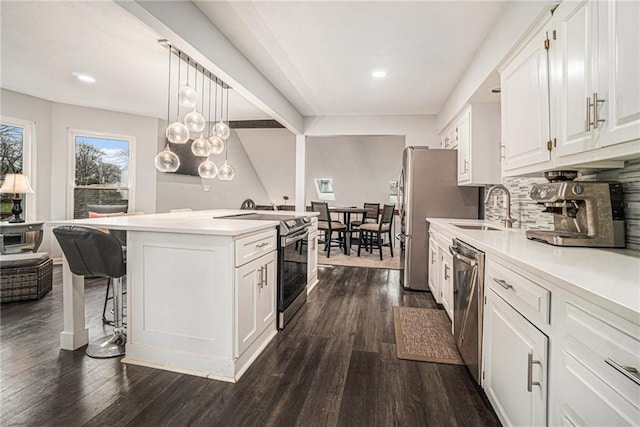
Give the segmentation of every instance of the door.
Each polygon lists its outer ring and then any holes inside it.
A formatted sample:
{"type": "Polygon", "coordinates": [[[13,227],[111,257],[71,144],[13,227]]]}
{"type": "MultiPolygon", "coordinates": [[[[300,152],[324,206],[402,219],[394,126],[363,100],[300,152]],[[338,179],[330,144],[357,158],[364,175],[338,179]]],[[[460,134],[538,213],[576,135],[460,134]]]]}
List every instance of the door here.
{"type": "Polygon", "coordinates": [[[484,389],[503,425],[539,426],[547,424],[547,406],[548,338],[496,294],[493,290],[488,290],[484,321],[484,389]]]}
{"type": "Polygon", "coordinates": [[[261,257],[236,269],[235,288],[236,324],[236,348],[235,355],[240,356],[250,345],[257,338],[258,324],[258,286],[261,282],[262,273],[261,266],[261,257]]]}
{"type": "Polygon", "coordinates": [[[256,285],[257,296],[256,313],[258,335],[268,327],[275,324],[276,317],[277,273],[277,252],[274,251],[258,259],[259,263],[259,267],[262,271],[259,276],[260,283],[256,285]]]}
{"type": "Polygon", "coordinates": [[[454,322],[453,309],[453,278],[452,280],[453,259],[447,250],[440,248],[439,249],[441,264],[440,278],[441,290],[441,298],[442,304],[447,314],[453,323],[454,322]]]}
{"type": "Polygon", "coordinates": [[[469,110],[461,116],[456,126],[456,139],[458,143],[457,152],[458,164],[457,168],[458,172],[458,181],[460,182],[469,181],[471,177],[470,166],[470,142],[471,134],[470,136],[471,126],[471,111],[469,110]]]}
{"type": "Polygon", "coordinates": [[[560,157],[585,151],[594,148],[597,132],[591,123],[594,119],[593,100],[592,96],[597,87],[597,61],[596,0],[591,0],[578,3],[570,2],[563,2],[554,13],[554,18],[557,35],[550,51],[553,59],[551,63],[553,79],[552,84],[556,98],[554,116],[556,120],[556,155],[560,157]]]}
{"type": "Polygon", "coordinates": [[[601,110],[601,117],[605,119],[600,132],[600,146],[607,146],[640,138],[640,18],[640,1],[599,0],[597,4],[600,48],[599,69],[599,97],[604,100],[601,110]]]}
{"type": "Polygon", "coordinates": [[[441,288],[439,280],[438,267],[439,267],[438,260],[438,247],[436,241],[433,239],[429,239],[429,255],[428,259],[429,269],[429,275],[428,280],[429,284],[433,297],[436,302],[441,304],[441,288]]]}
{"type": "Polygon", "coordinates": [[[549,106],[548,58],[545,43],[548,31],[544,29],[537,34],[519,53],[501,73],[501,100],[503,145],[505,143],[505,156],[503,165],[505,171],[550,161],[550,152],[547,147],[547,143],[550,139],[549,117],[550,119],[549,106]]]}

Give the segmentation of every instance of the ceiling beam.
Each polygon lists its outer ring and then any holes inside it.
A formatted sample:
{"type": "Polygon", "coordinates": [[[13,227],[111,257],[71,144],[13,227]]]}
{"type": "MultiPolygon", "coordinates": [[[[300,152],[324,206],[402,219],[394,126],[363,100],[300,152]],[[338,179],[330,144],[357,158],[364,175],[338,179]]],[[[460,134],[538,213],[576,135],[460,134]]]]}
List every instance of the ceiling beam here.
{"type": "Polygon", "coordinates": [[[229,127],[232,129],[265,129],[282,128],[286,128],[276,120],[238,120],[236,121],[229,121],[229,127]]]}

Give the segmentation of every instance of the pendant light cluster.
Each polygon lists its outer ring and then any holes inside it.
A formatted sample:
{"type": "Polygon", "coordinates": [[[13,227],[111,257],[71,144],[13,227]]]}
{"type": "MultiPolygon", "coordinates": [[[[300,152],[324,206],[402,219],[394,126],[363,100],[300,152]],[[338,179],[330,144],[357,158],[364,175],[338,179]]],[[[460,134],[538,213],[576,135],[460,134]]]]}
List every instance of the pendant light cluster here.
{"type": "Polygon", "coordinates": [[[198,172],[201,177],[207,179],[213,179],[217,177],[221,180],[229,181],[235,178],[235,170],[228,162],[228,153],[225,149],[225,141],[230,137],[230,128],[228,124],[228,95],[229,86],[217,77],[165,40],[158,41],[169,48],[169,66],[167,116],[168,126],[166,130],[167,144],[164,150],[156,156],[155,163],[157,170],[161,172],[176,172],[180,165],[180,158],[171,151],[169,143],[178,144],[185,144],[192,138],[191,152],[196,156],[207,158],[198,166],[198,172]],[[170,114],[172,93],[171,88],[172,55],[176,55],[178,59],[178,85],[176,109],[176,118],[175,122],[170,122],[170,114]],[[220,154],[225,151],[225,161],[220,168],[211,160],[211,155],[220,154]],[[184,60],[187,67],[187,84],[181,85],[181,67],[184,60]],[[208,101],[207,120],[205,116],[205,93],[208,85],[208,101]],[[180,107],[190,110],[181,121],[180,107]],[[218,117],[218,87],[220,87],[220,117],[218,117]],[[211,116],[211,107],[212,99],[214,103],[214,115],[212,123],[211,116]],[[192,68],[194,72],[194,86],[191,86],[191,72],[192,68]],[[215,87],[215,97],[212,98],[212,83],[215,87]],[[226,94],[226,115],[223,107],[226,94]],[[199,73],[201,77],[201,86],[198,86],[199,73]],[[198,102],[200,102],[200,109],[198,112],[198,102]]]}

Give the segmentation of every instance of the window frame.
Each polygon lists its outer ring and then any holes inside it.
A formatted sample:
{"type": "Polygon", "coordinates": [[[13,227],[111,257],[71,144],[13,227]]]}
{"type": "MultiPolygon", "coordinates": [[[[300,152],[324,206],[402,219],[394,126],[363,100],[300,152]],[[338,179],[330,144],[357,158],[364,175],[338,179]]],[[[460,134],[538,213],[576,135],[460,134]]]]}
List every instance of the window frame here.
{"type": "Polygon", "coordinates": [[[134,136],[77,129],[68,128],[67,133],[68,146],[67,177],[68,188],[66,200],[66,219],[73,219],[74,213],[75,174],[76,164],[76,137],[100,138],[127,141],[129,145],[128,181],[127,184],[118,188],[128,190],[128,212],[135,212],[135,163],[136,139],[134,136]]]}
{"type": "Polygon", "coordinates": [[[332,178],[314,178],[315,187],[318,200],[327,201],[335,201],[335,190],[333,185],[332,178]],[[331,192],[322,192],[319,184],[323,181],[328,181],[331,188],[331,192]]]}
{"type": "Polygon", "coordinates": [[[35,122],[27,120],[19,119],[6,116],[0,116],[0,123],[10,126],[23,128],[23,165],[22,174],[26,175],[34,192],[33,194],[24,194],[23,199],[25,203],[24,217],[25,221],[32,221],[36,219],[37,194],[38,190],[37,186],[36,173],[37,168],[33,166],[37,164],[36,152],[33,148],[35,144],[36,134],[35,122]]]}

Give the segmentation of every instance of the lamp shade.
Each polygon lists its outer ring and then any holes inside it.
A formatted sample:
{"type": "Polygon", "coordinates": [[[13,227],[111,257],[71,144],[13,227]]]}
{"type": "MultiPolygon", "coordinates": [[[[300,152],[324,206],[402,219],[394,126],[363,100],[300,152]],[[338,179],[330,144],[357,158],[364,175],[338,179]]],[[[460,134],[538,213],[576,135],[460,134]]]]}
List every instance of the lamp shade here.
{"type": "Polygon", "coordinates": [[[1,187],[0,188],[0,193],[14,193],[19,194],[30,193],[34,193],[34,191],[31,187],[29,182],[28,177],[22,174],[7,174],[1,187]]]}

